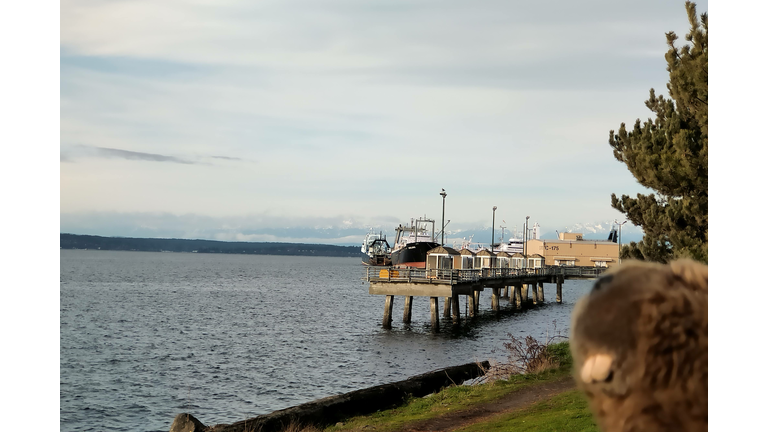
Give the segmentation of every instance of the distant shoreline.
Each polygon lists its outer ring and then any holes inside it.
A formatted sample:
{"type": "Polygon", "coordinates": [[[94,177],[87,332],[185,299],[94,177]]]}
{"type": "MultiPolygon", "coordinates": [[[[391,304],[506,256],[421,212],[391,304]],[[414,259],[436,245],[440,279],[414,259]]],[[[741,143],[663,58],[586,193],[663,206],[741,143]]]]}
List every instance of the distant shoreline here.
{"type": "Polygon", "coordinates": [[[210,240],[188,239],[166,239],[146,238],[112,237],[60,233],[60,249],[79,249],[125,251],[166,252],[207,253],[242,254],[273,255],[304,256],[350,257],[359,257],[361,253],[358,246],[343,246],[316,244],[264,242],[231,242],[210,240]]]}

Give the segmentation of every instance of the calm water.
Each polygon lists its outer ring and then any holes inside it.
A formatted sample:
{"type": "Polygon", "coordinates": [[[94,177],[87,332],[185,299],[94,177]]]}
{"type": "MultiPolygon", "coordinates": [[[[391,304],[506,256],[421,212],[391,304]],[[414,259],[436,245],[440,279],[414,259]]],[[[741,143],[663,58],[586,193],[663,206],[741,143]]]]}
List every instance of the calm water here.
{"type": "Polygon", "coordinates": [[[590,281],[565,281],[563,305],[555,304],[555,285],[545,284],[546,306],[519,313],[505,312],[496,317],[490,310],[490,289],[481,294],[481,318],[455,328],[443,320],[440,333],[430,332],[428,299],[414,297],[412,325],[401,324],[403,299],[398,297],[392,331],[380,328],[385,298],[369,295],[361,279],[364,271],[358,258],[295,257],[62,250],[60,257],[60,411],[62,431],[167,431],[176,413],[190,412],[206,424],[229,423],[320,398],[397,380],[438,368],[491,358],[505,358],[502,349],[507,333],[544,339],[554,320],[566,331],[573,302],[590,288],[590,281]]]}

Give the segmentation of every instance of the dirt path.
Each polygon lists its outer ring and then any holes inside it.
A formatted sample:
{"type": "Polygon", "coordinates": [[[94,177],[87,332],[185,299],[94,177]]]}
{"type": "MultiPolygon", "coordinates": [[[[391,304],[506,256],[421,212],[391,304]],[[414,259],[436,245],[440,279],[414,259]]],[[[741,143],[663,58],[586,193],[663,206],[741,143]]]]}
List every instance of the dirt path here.
{"type": "Polygon", "coordinates": [[[511,393],[503,398],[487,404],[482,404],[465,410],[453,412],[437,417],[412,423],[401,428],[396,432],[416,432],[449,431],[481,421],[497,415],[519,409],[548,398],[567,390],[575,388],[575,384],[571,376],[559,380],[530,387],[511,393]]]}

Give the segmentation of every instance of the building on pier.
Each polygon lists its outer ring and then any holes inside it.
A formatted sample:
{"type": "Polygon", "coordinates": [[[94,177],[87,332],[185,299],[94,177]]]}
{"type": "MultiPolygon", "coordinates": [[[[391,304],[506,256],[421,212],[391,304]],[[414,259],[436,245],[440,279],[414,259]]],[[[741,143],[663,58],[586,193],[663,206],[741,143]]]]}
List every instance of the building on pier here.
{"type": "Polygon", "coordinates": [[[581,233],[560,233],[557,240],[533,239],[527,242],[528,259],[531,259],[533,255],[539,255],[543,260],[543,264],[547,266],[588,267],[610,267],[618,264],[619,250],[619,245],[613,241],[585,240],[581,233]]]}
{"type": "Polygon", "coordinates": [[[496,253],[496,267],[499,268],[510,268],[511,266],[511,255],[504,251],[503,251],[496,253]]]}
{"type": "Polygon", "coordinates": [[[476,254],[476,269],[496,268],[496,262],[497,258],[495,253],[492,252],[487,249],[483,249],[476,254]]]}
{"type": "Polygon", "coordinates": [[[459,261],[459,265],[454,267],[458,269],[470,270],[475,268],[476,253],[475,253],[468,249],[464,248],[459,251],[460,255],[459,261]]]}
{"type": "Polygon", "coordinates": [[[459,268],[461,255],[459,252],[452,248],[443,246],[438,246],[428,251],[427,254],[426,269],[448,269],[459,268]],[[455,265],[457,260],[459,265],[455,265]]]}

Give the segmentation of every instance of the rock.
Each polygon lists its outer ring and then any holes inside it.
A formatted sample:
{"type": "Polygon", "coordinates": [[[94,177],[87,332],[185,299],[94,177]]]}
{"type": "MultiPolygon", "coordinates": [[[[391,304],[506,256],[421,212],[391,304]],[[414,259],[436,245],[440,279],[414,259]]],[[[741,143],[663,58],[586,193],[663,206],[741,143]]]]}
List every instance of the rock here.
{"type": "Polygon", "coordinates": [[[183,413],[176,416],[172,424],[169,432],[203,432],[206,428],[206,426],[190,414],[183,413]]]}

